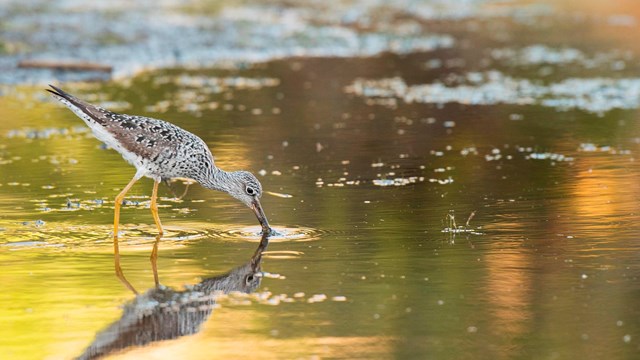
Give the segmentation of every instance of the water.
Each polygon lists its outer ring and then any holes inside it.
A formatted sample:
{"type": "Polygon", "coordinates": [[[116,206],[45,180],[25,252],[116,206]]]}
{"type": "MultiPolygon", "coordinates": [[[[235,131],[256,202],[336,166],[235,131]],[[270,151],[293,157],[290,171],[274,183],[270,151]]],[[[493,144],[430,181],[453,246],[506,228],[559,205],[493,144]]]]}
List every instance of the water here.
{"type": "MultiPolygon", "coordinates": [[[[126,349],[114,358],[431,358],[454,359],[535,358],[633,359],[640,352],[638,222],[640,132],[632,87],[619,87],[638,74],[637,44],[628,41],[628,19],[602,13],[606,21],[593,23],[576,16],[570,33],[562,21],[567,12],[534,25],[516,16],[486,24],[481,20],[446,20],[430,26],[457,39],[453,49],[358,58],[291,58],[235,68],[194,69],[176,68],[144,73],[124,82],[64,84],[64,90],[120,111],[166,119],[201,136],[213,150],[218,166],[228,170],[247,169],[257,174],[267,192],[261,201],[272,226],[278,231],[262,255],[259,285],[249,295],[231,292],[205,307],[196,334],[126,349]],[[552,86],[569,78],[600,79],[598,89],[578,96],[552,86]],[[354,93],[353,84],[381,84],[397,76],[420,97],[407,102],[406,91],[380,86],[354,93]],[[482,93],[506,97],[471,106],[461,86],[484,86],[482,93]],[[528,79],[544,90],[529,98],[521,80],[514,93],[503,73],[514,79],[528,79]],[[428,94],[437,83],[444,85],[445,104],[428,94]],[[585,96],[590,106],[578,106],[585,96]],[[614,34],[605,42],[602,33],[614,34]]],[[[10,359],[62,359],[78,357],[101,332],[123,317],[123,308],[137,297],[114,275],[111,237],[114,198],[135,172],[116,152],[104,148],[72,113],[56,104],[38,87],[7,87],[0,103],[0,278],[4,288],[0,297],[0,349],[10,359]]],[[[157,245],[159,283],[174,291],[187,291],[204,279],[225,274],[249,262],[260,244],[259,227],[251,211],[227,196],[191,184],[183,200],[176,199],[186,185],[178,182],[160,188],[160,216],[167,232],[157,245]]],[[[147,178],[134,186],[122,211],[120,252],[125,277],[141,295],[155,287],[150,259],[156,232],[148,206],[152,183],[147,178]]]]}

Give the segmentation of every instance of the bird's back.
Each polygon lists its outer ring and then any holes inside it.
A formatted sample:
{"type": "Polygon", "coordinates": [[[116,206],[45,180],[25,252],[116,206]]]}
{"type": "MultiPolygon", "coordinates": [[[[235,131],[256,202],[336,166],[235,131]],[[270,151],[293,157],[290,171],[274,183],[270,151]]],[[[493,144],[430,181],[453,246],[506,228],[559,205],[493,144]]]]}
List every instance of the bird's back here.
{"type": "Polygon", "coordinates": [[[83,101],[57,88],[52,86],[55,91],[49,90],[53,94],[87,124],[97,138],[120,153],[126,160],[137,168],[141,175],[161,179],[167,179],[179,177],[190,178],[199,181],[203,174],[211,170],[214,165],[212,154],[204,142],[197,136],[168,122],[153,118],[116,113],[83,101]]]}

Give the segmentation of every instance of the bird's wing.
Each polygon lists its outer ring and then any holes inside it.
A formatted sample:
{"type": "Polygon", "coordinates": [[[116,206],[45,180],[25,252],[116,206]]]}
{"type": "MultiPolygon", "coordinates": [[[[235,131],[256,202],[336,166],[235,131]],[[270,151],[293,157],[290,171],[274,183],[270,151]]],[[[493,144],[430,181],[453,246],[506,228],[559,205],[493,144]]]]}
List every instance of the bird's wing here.
{"type": "Polygon", "coordinates": [[[202,171],[196,167],[202,164],[214,164],[213,156],[204,141],[195,135],[168,122],[153,118],[116,113],[83,101],[50,84],[52,89],[46,89],[52,94],[86,123],[90,127],[97,138],[121,153],[126,160],[133,164],[138,157],[155,163],[163,159],[170,160],[181,157],[193,157],[193,163],[179,164],[167,169],[167,174],[157,174],[162,177],[184,177],[195,178],[202,171]]]}

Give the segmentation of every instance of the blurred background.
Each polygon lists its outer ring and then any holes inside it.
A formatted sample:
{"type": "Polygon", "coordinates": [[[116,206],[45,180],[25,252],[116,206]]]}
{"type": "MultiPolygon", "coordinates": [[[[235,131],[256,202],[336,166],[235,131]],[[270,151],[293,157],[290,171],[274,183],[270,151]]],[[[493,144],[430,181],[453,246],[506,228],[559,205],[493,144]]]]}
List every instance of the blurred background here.
{"type": "MultiPolygon", "coordinates": [[[[267,192],[261,200],[271,224],[282,234],[272,238],[263,256],[260,286],[250,295],[232,294],[217,300],[195,335],[138,346],[113,346],[113,358],[230,358],[319,359],[323,358],[480,359],[540,358],[635,359],[640,351],[639,167],[635,159],[640,150],[640,81],[639,4],[635,1],[374,1],[97,1],[0,1],[0,280],[4,286],[0,296],[0,351],[10,359],[65,359],[77,357],[102,334],[134,341],[139,334],[108,328],[123,317],[125,304],[159,305],[128,290],[113,273],[112,231],[113,199],[136,172],[119,155],[96,140],[82,121],[42,90],[50,83],[109,110],[164,119],[203,137],[224,170],[246,169],[256,174],[267,192]]],[[[227,273],[250,260],[260,241],[254,216],[237,201],[194,185],[178,200],[186,185],[180,181],[160,188],[160,215],[168,233],[157,243],[159,282],[176,291],[186,291],[204,279],[227,273]]],[[[122,216],[121,260],[126,277],[141,294],[155,287],[149,257],[155,242],[155,227],[148,208],[152,182],[143,179],[129,192],[122,216]]]]}

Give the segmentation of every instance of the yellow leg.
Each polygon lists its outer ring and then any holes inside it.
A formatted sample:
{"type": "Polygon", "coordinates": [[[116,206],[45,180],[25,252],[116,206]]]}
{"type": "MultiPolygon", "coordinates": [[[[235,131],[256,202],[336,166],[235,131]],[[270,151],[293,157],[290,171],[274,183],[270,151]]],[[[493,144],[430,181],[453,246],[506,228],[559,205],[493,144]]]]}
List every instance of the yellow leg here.
{"type": "Polygon", "coordinates": [[[113,232],[114,250],[114,257],[116,276],[122,281],[125,286],[137,294],[136,290],[133,287],[125,278],[120,265],[120,258],[118,240],[118,230],[120,214],[120,210],[122,202],[127,192],[128,192],[138,179],[137,177],[134,177],[116,197],[115,199],[114,212],[114,228],[113,232]]]}
{"type": "Polygon", "coordinates": [[[114,213],[114,229],[113,233],[114,237],[114,242],[117,246],[118,230],[120,215],[120,209],[123,201],[126,194],[137,181],[139,179],[135,176],[115,198],[114,213]]]}
{"type": "Polygon", "coordinates": [[[152,214],[160,236],[163,235],[163,230],[161,222],[159,216],[158,211],[157,198],[157,194],[159,183],[159,181],[155,181],[152,193],[150,207],[152,214]]]}

